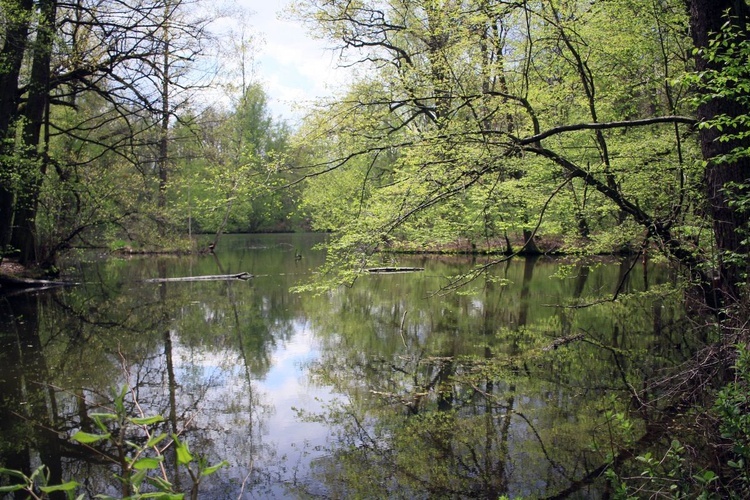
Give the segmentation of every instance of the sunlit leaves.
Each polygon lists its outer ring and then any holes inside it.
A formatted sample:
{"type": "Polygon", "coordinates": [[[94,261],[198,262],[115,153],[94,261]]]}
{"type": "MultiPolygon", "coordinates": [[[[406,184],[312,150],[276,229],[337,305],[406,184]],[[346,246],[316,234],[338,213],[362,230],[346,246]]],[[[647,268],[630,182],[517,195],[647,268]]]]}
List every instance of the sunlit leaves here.
{"type": "Polygon", "coordinates": [[[620,127],[604,132],[585,129],[552,134],[538,144],[522,143],[524,138],[560,125],[596,123],[675,114],[685,110],[685,87],[677,77],[686,70],[686,12],[679,2],[648,3],[629,0],[591,4],[584,2],[535,2],[512,5],[491,2],[447,3],[422,2],[407,8],[398,0],[382,2],[312,2],[307,13],[321,32],[344,43],[346,54],[365,70],[360,80],[309,119],[302,137],[317,142],[305,148],[307,159],[305,202],[316,228],[336,231],[331,269],[348,273],[352,266],[363,266],[372,252],[394,249],[414,251],[459,248],[511,251],[520,248],[531,233],[549,241],[545,250],[611,252],[640,243],[644,232],[625,225],[624,204],[638,214],[640,228],[652,219],[669,220],[669,224],[693,223],[690,210],[700,172],[696,148],[686,146],[679,130],[672,126],[620,127]]]}
{"type": "Polygon", "coordinates": [[[225,110],[211,108],[205,111],[202,120],[206,123],[183,131],[194,138],[182,146],[191,160],[184,163],[175,185],[182,219],[186,225],[190,222],[193,231],[198,230],[213,232],[275,230],[292,225],[289,219],[294,209],[295,189],[280,189],[287,181],[279,173],[280,167],[288,163],[285,152],[289,132],[285,124],[271,117],[266,94],[260,84],[254,83],[245,90],[245,94],[239,97],[233,109],[225,110]],[[190,220],[186,220],[185,214],[190,214],[190,220]]]}
{"type": "MultiPolygon", "coordinates": [[[[60,492],[66,492],[67,498],[72,499],[74,490],[80,485],[75,481],[67,481],[60,484],[50,484],[50,472],[46,465],[42,465],[34,469],[28,477],[24,472],[0,467],[0,477],[6,476],[12,478],[11,481],[22,481],[15,484],[0,486],[0,493],[11,493],[15,492],[26,491],[31,495],[29,498],[41,498],[36,494],[40,491],[45,494],[60,492]]],[[[79,495],[76,499],[81,500],[84,495],[79,495]]]]}
{"type": "Polygon", "coordinates": [[[192,454],[190,453],[188,443],[185,441],[180,441],[177,436],[173,436],[174,441],[176,449],[178,463],[183,465],[188,464],[193,461],[194,458],[192,454]]]}
{"type": "Polygon", "coordinates": [[[136,470],[148,470],[157,469],[163,461],[163,455],[158,457],[146,457],[140,458],[134,461],[131,465],[136,470]]]}
{"type": "MultiPolygon", "coordinates": [[[[704,129],[712,129],[719,133],[716,139],[720,142],[745,142],[750,135],[750,115],[739,111],[748,107],[750,103],[750,41],[744,31],[728,21],[722,26],[722,30],[709,40],[709,45],[702,50],[701,55],[712,64],[702,72],[691,75],[686,81],[697,86],[702,92],[695,97],[696,104],[704,104],[716,100],[732,100],[737,113],[730,114],[722,113],[712,116],[710,120],[702,122],[699,126],[704,129]]],[[[747,157],[750,153],[747,147],[734,147],[729,153],[711,158],[712,163],[730,164],[747,157]]]]}
{"type": "Polygon", "coordinates": [[[201,470],[201,476],[208,476],[213,474],[217,472],[220,468],[226,467],[230,465],[226,460],[224,460],[212,466],[209,466],[201,470]]]}
{"type": "Polygon", "coordinates": [[[160,415],[154,415],[156,416],[144,417],[130,417],[129,419],[133,424],[140,425],[150,425],[164,421],[164,417],[160,415]]]}

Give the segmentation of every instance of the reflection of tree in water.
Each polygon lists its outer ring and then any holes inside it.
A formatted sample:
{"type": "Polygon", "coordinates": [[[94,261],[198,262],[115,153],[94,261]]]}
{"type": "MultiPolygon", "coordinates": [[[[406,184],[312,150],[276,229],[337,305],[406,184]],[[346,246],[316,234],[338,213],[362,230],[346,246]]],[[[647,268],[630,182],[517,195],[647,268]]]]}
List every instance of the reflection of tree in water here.
{"type": "MultiPolygon", "coordinates": [[[[161,285],[124,288],[119,283],[110,288],[103,279],[100,291],[86,285],[60,294],[26,295],[3,299],[2,354],[3,367],[9,369],[4,384],[0,399],[3,425],[0,446],[0,465],[30,472],[31,457],[38,452],[40,460],[51,468],[54,480],[60,476],[82,478],[84,491],[91,496],[100,493],[118,494],[119,488],[112,475],[112,458],[118,457],[113,447],[99,442],[97,453],[63,439],[77,430],[96,431],[89,416],[93,412],[112,412],[112,389],[127,383],[131,390],[125,401],[129,416],[160,414],[167,419],[160,431],[178,434],[189,441],[192,452],[205,456],[210,464],[228,458],[234,467],[213,475],[203,488],[213,494],[235,496],[238,488],[261,491],[276,479],[270,472],[280,460],[271,446],[262,442],[263,421],[271,415],[254,388],[253,377],[268,371],[272,335],[268,327],[280,321],[261,318],[262,298],[249,296],[235,297],[228,289],[221,294],[215,283],[206,287],[200,304],[192,300],[197,290],[184,287],[161,285]],[[204,306],[221,312],[209,319],[201,314],[204,306]],[[24,415],[17,411],[25,407],[30,411],[24,415]],[[245,307],[249,299],[257,307],[245,307]]],[[[166,456],[171,480],[182,489],[189,489],[190,483],[184,472],[178,473],[174,456],[168,451],[166,456]]],[[[144,434],[134,431],[128,438],[144,444],[144,434]]],[[[168,271],[159,265],[160,277],[168,271]]]]}
{"type": "MultiPolygon", "coordinates": [[[[49,379],[50,371],[43,353],[43,346],[39,336],[36,312],[40,304],[40,296],[35,293],[0,297],[0,324],[7,325],[0,333],[0,380],[4,381],[0,395],[0,466],[22,471],[27,475],[31,474],[32,459],[35,453],[39,453],[39,459],[49,466],[50,480],[58,484],[62,482],[62,447],[54,431],[57,420],[58,409],[53,389],[44,382],[49,379]]],[[[65,498],[60,493],[52,498],[65,498]]]]}
{"type": "MultiPolygon", "coordinates": [[[[331,300],[335,307],[313,320],[325,345],[322,358],[311,369],[320,384],[331,384],[342,397],[319,415],[302,415],[307,419],[322,421],[335,429],[335,438],[328,450],[329,456],[316,460],[315,473],[323,487],[311,480],[299,489],[332,497],[394,498],[463,497],[496,498],[504,494],[538,497],[576,489],[592,497],[604,494],[604,482],[591,486],[578,480],[596,469],[624,443],[609,435],[611,413],[628,407],[632,388],[671,361],[666,358],[646,362],[666,329],[681,330],[676,310],[653,308],[654,295],[628,297],[596,308],[566,309],[551,307],[565,297],[580,300],[592,275],[601,280],[589,267],[582,267],[574,279],[549,281],[550,272],[534,273],[537,262],[528,258],[519,266],[501,270],[517,287],[509,290],[489,279],[472,293],[421,300],[427,295],[394,276],[392,289],[376,283],[331,300]],[[583,333],[587,336],[568,343],[562,336],[583,333]],[[555,299],[556,287],[566,287],[555,299]]],[[[607,270],[621,280],[623,266],[607,270]]]]}
{"type": "MultiPolygon", "coordinates": [[[[503,492],[531,496],[557,493],[595,469],[616,444],[609,447],[605,414],[630,396],[628,386],[640,387],[650,373],[676,360],[673,343],[690,348],[674,321],[679,316],[654,286],[642,298],[632,297],[590,308],[558,308],[555,304],[590,302],[604,284],[608,290],[623,273],[616,266],[583,268],[570,279],[549,281],[556,268],[542,260],[507,263],[491,279],[474,281],[471,291],[424,299],[437,289],[435,277],[456,271],[451,265],[425,276],[372,276],[351,289],[304,299],[305,317],[281,285],[261,289],[258,283],[195,283],[144,285],[116,280],[38,296],[26,305],[13,304],[3,313],[11,326],[0,325],[5,345],[29,343],[46,365],[46,375],[33,375],[29,359],[5,350],[1,354],[25,380],[39,380],[41,411],[68,435],[79,427],[90,428],[90,414],[111,406],[110,388],[123,384],[123,359],[129,380],[145,413],[165,415],[167,430],[182,432],[194,451],[208,455],[209,462],[227,458],[234,464],[204,485],[206,497],[235,497],[239,489],[256,496],[283,496],[277,481],[294,477],[300,492],[371,497],[499,496],[503,492]],[[255,381],[268,372],[275,343],[291,338],[293,322],[301,318],[315,334],[322,355],[312,374],[319,384],[333,387],[347,404],[331,403],[326,413],[307,416],[330,424],[335,435],[327,455],[314,462],[314,476],[307,477],[306,458],[289,466],[263,438],[272,418],[255,381]],[[582,332],[586,339],[566,344],[555,340],[582,332]],[[36,319],[15,325],[21,316],[36,319]]],[[[86,492],[101,492],[102,484],[116,489],[107,466],[73,461],[82,447],[60,448],[61,470],[87,479],[86,492]]],[[[162,267],[134,266],[136,276],[175,275],[174,262],[167,259],[162,267]]],[[[216,274],[216,263],[206,260],[195,273],[216,274]]],[[[7,403],[24,385],[0,395],[7,403]]],[[[326,450],[306,449],[318,457],[326,450]]],[[[131,398],[128,411],[137,411],[131,398]]],[[[40,446],[29,440],[32,451],[40,446]]]]}

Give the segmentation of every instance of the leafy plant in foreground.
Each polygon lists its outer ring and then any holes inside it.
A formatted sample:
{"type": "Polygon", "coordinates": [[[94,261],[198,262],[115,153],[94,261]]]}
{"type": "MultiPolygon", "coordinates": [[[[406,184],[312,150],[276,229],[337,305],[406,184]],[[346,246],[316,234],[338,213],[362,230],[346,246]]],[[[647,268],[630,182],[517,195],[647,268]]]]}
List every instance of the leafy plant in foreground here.
{"type": "MultiPolygon", "coordinates": [[[[49,470],[46,466],[41,465],[29,476],[20,471],[4,468],[0,468],[0,476],[6,476],[15,480],[15,484],[0,486],[0,493],[11,493],[21,491],[26,491],[29,498],[38,499],[47,498],[48,494],[55,492],[65,492],[67,498],[72,499],[74,494],[75,489],[79,483],[75,481],[70,481],[57,485],[49,485],[49,470]]],[[[79,495],[76,499],[82,499],[84,495],[79,495]]]]}
{"type": "MultiPolygon", "coordinates": [[[[177,465],[186,470],[192,482],[189,498],[197,499],[201,481],[229,463],[225,460],[210,466],[205,458],[192,454],[186,440],[182,440],[175,434],[169,434],[155,430],[155,426],[166,420],[160,415],[134,417],[127,414],[125,403],[128,387],[124,386],[114,394],[114,413],[92,413],[88,415],[96,428],[94,433],[81,430],[72,435],[71,439],[89,448],[109,461],[115,456],[121,473],[116,476],[121,485],[121,497],[128,499],[156,498],[171,500],[180,500],[186,497],[185,493],[176,491],[175,487],[168,477],[165,465],[165,452],[172,447],[174,451],[177,465]],[[104,452],[104,446],[109,446],[115,453],[104,452]],[[140,436],[146,439],[138,439],[133,436],[140,436]]],[[[64,491],[68,498],[73,498],[74,492],[79,483],[71,480],[60,485],[49,485],[49,472],[43,464],[29,476],[20,471],[0,468],[0,476],[9,476],[12,484],[0,487],[0,494],[25,490],[34,499],[48,498],[52,492],[64,491]]],[[[99,493],[96,498],[111,500],[117,497],[99,493]]]]}
{"type": "Polygon", "coordinates": [[[722,438],[729,441],[731,448],[731,457],[725,462],[731,472],[727,487],[730,491],[730,498],[746,498],[750,493],[750,394],[747,390],[750,386],[750,349],[743,346],[737,346],[737,359],[734,366],[735,374],[735,380],[723,387],[718,396],[714,407],[720,418],[720,429],[722,438]]]}

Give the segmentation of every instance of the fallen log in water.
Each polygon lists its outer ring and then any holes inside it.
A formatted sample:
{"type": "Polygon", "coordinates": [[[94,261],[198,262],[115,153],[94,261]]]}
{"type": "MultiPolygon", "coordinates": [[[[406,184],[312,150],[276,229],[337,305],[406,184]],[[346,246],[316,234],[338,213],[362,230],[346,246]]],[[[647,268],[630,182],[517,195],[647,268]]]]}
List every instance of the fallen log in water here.
{"type": "Polygon", "coordinates": [[[0,274],[0,289],[8,290],[33,289],[48,288],[74,285],[75,283],[50,280],[28,278],[12,276],[0,274]]]}
{"type": "Polygon", "coordinates": [[[394,273],[413,272],[424,271],[424,267],[375,267],[371,268],[366,268],[365,271],[371,273],[394,273]]]}
{"type": "Polygon", "coordinates": [[[253,277],[250,273],[242,272],[242,273],[223,275],[213,275],[195,276],[171,278],[159,278],[147,279],[143,281],[150,283],[171,282],[183,282],[202,281],[225,280],[246,280],[253,277]]]}

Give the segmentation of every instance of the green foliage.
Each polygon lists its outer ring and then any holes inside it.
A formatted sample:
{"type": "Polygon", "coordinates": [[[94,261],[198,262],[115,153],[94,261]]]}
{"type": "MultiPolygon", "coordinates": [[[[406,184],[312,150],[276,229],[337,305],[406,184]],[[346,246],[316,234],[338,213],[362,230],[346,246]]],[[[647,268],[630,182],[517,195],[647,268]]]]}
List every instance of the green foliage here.
{"type": "Polygon", "coordinates": [[[711,499],[718,498],[745,499],[750,493],[750,388],[750,349],[743,345],[736,346],[737,358],[733,367],[736,379],[725,385],[718,393],[710,414],[715,415],[725,451],[720,455],[721,461],[718,469],[703,456],[692,453],[677,439],[673,439],[666,450],[659,451],[658,444],[636,457],[637,475],[618,474],[612,469],[607,470],[607,477],[615,492],[615,498],[639,498],[643,492],[652,492],[661,496],[678,499],[689,498],[711,499]]]}
{"type": "MultiPolygon", "coordinates": [[[[370,2],[313,1],[302,14],[315,23],[320,35],[342,42],[352,63],[367,69],[363,76],[336,100],[318,108],[296,136],[296,146],[306,160],[304,204],[315,228],[333,231],[331,272],[350,280],[352,270],[368,265],[370,254],[391,249],[418,251],[452,248],[500,252],[518,251],[533,232],[544,251],[583,249],[596,254],[639,248],[657,220],[669,231],[700,225],[701,215],[690,209],[697,201],[702,172],[695,143],[686,143],[676,125],[620,126],[597,130],[586,124],[624,121],[678,114],[688,109],[685,84],[678,78],[688,70],[685,33],[687,18],[681,2],[669,1],[644,7],[643,2],[624,0],[591,4],[576,2],[539,2],[490,7],[481,1],[441,4],[388,0],[375,9],[380,15],[370,20],[370,2]]],[[[658,244],[672,240],[671,233],[654,237],[658,244]]]]}
{"type": "Polygon", "coordinates": [[[706,469],[697,469],[698,465],[695,460],[690,458],[686,448],[677,439],[673,439],[664,451],[657,455],[652,451],[648,451],[635,457],[635,462],[629,469],[636,473],[627,477],[623,477],[610,468],[606,472],[607,479],[613,489],[613,498],[622,500],[640,498],[647,494],[665,498],[682,499],[700,499],[705,500],[723,498],[718,492],[720,479],[713,471],[706,469]]]}
{"type": "Polygon", "coordinates": [[[70,481],[57,485],[53,485],[49,484],[50,475],[46,466],[42,465],[34,470],[29,476],[20,471],[3,468],[0,468],[0,477],[6,476],[11,483],[18,480],[15,484],[11,484],[0,486],[0,493],[13,493],[25,491],[29,498],[36,499],[48,498],[48,494],[58,492],[64,492],[68,499],[73,499],[82,500],[84,495],[75,496],[74,490],[80,485],[74,481],[70,481]]]}
{"type": "Polygon", "coordinates": [[[208,109],[202,114],[201,122],[180,130],[185,139],[180,146],[180,156],[186,158],[175,178],[173,194],[181,227],[186,230],[190,227],[193,232],[249,232],[291,230],[291,216],[297,203],[295,189],[280,189],[288,182],[279,172],[279,166],[287,163],[285,152],[289,132],[283,122],[275,122],[270,115],[267,104],[267,96],[259,84],[250,85],[231,111],[208,109]]]}
{"type": "Polygon", "coordinates": [[[719,393],[714,408],[720,419],[720,427],[721,437],[727,441],[731,447],[730,458],[725,462],[730,471],[730,481],[726,488],[736,498],[744,498],[750,494],[750,349],[743,345],[736,347],[737,359],[734,366],[735,380],[726,385],[719,393]]]}
{"type": "MultiPolygon", "coordinates": [[[[156,425],[166,420],[160,415],[134,417],[127,414],[125,400],[129,391],[127,386],[123,386],[120,391],[113,391],[114,413],[91,413],[87,415],[95,427],[96,432],[76,431],[69,439],[100,454],[105,459],[119,457],[119,473],[117,477],[122,486],[123,498],[134,499],[155,498],[169,500],[180,500],[186,497],[184,493],[176,491],[174,485],[168,480],[164,466],[166,450],[174,449],[177,464],[187,471],[192,481],[191,498],[196,498],[201,481],[228,464],[225,460],[210,466],[205,458],[189,452],[188,442],[173,434],[169,435],[155,429],[156,425]],[[115,453],[109,454],[107,447],[114,449],[115,453]],[[139,437],[146,437],[145,442],[139,437]]],[[[0,475],[22,481],[15,484],[0,487],[0,492],[26,491],[35,499],[47,498],[48,493],[64,491],[71,500],[79,483],[71,481],[58,485],[49,485],[49,473],[45,474],[46,468],[43,464],[29,476],[14,470],[0,469],[0,475]]],[[[112,500],[118,498],[100,494],[96,498],[112,500]]]]}
{"type": "MultiPolygon", "coordinates": [[[[696,85],[702,91],[695,99],[696,104],[706,103],[716,99],[726,99],[734,102],[737,110],[750,110],[750,40],[747,33],[731,18],[722,27],[720,32],[711,37],[707,46],[699,54],[711,64],[707,70],[689,76],[688,81],[696,85]]],[[[719,114],[699,124],[701,128],[712,129],[719,133],[717,139],[721,142],[741,142],[750,137],[750,117],[745,111],[731,115],[727,114],[719,114]]],[[[712,162],[725,164],[734,163],[750,155],[750,149],[738,145],[727,154],[712,158],[712,162]]]]}

